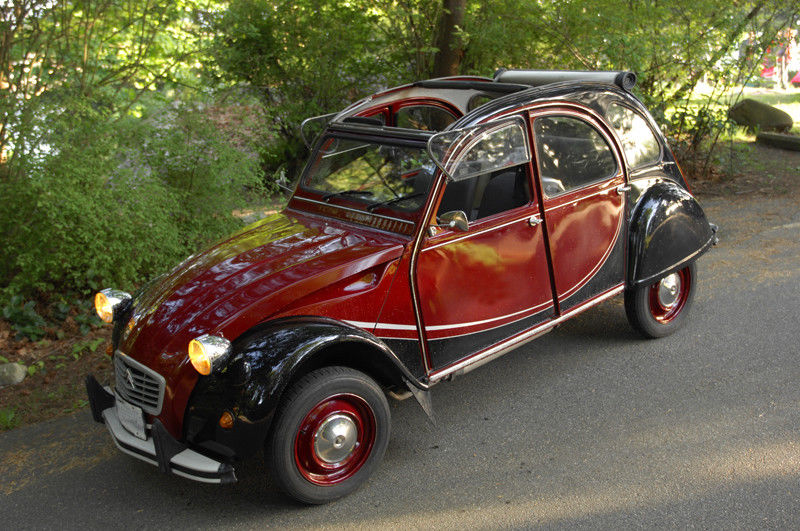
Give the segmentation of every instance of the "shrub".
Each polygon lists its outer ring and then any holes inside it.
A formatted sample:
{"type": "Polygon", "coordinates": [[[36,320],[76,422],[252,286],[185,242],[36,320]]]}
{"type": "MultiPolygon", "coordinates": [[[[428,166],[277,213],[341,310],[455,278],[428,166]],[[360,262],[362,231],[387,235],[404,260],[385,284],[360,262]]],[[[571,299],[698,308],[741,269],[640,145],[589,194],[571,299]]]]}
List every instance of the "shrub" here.
{"type": "Polygon", "coordinates": [[[42,104],[28,123],[24,143],[20,143],[0,185],[0,237],[6,257],[0,264],[0,287],[6,296],[19,295],[47,302],[49,293],[85,294],[110,284],[127,290],[240,225],[231,210],[242,204],[245,192],[260,188],[258,158],[246,144],[218,127],[207,117],[208,106],[196,101],[149,106],[140,118],[127,116],[115,120],[96,105],[83,100],[51,100],[42,104]]]}

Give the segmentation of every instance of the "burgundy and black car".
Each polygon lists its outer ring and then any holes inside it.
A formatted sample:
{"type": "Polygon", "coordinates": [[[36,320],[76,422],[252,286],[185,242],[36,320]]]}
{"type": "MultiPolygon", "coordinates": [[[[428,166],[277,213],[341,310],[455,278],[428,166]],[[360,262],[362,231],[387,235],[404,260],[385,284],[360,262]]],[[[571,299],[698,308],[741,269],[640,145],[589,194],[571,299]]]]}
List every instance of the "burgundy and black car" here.
{"type": "Polygon", "coordinates": [[[287,494],[306,503],[324,503],[352,492],[370,476],[382,459],[391,435],[388,398],[414,398],[431,415],[430,389],[436,384],[467,372],[534,339],[590,307],[623,294],[628,320],[644,337],[655,338],[675,332],[686,321],[697,285],[695,262],[716,241],[714,228],[691,193],[670,149],[648,111],[630,91],[636,79],[632,73],[499,70],[493,78],[467,76],[423,81],[377,93],[336,114],[306,121],[306,130],[318,127],[310,158],[284,211],[256,222],[179,265],[132,295],[109,288],[95,296],[98,314],[113,325],[113,388],[86,377],[93,417],[106,425],[119,449],[170,473],[209,483],[233,482],[244,458],[263,449],[270,474],[287,494]]]}

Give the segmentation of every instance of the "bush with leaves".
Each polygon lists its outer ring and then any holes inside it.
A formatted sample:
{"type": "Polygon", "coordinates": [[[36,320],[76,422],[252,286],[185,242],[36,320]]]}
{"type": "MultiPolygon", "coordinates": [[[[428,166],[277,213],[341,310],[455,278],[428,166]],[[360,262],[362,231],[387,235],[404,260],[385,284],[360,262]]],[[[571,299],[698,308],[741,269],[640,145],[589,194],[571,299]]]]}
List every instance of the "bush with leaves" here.
{"type": "Polygon", "coordinates": [[[6,298],[16,295],[48,302],[52,293],[86,294],[106,285],[129,289],[240,225],[231,210],[243,204],[247,193],[262,186],[256,152],[209,118],[210,105],[193,102],[148,107],[141,118],[127,116],[114,120],[97,103],[81,99],[49,100],[32,113],[25,144],[16,146],[17,161],[0,181],[0,237],[6,257],[0,264],[0,286],[6,298]]]}

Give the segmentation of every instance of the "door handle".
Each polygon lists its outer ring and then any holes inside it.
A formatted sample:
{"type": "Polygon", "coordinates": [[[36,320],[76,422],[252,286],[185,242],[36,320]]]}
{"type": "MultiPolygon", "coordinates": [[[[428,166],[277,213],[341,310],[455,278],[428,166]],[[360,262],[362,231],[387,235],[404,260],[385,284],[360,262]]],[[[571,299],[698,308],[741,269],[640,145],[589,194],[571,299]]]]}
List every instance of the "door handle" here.
{"type": "Polygon", "coordinates": [[[529,226],[534,227],[542,223],[542,218],[538,215],[532,215],[528,220],[528,222],[529,226]]]}
{"type": "Polygon", "coordinates": [[[623,184],[624,185],[620,185],[616,188],[617,194],[621,195],[631,190],[631,186],[623,184]]]}

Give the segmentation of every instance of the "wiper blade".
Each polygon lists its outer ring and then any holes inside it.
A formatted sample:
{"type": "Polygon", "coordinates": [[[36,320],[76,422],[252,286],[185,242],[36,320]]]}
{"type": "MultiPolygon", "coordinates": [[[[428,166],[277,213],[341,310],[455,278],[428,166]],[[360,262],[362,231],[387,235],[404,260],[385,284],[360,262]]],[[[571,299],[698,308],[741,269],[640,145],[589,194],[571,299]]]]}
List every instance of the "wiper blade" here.
{"type": "Polygon", "coordinates": [[[410,199],[425,196],[428,192],[419,192],[408,195],[399,197],[393,199],[370,205],[366,208],[370,212],[377,208],[382,206],[386,206],[404,201],[410,199]]]}
{"type": "Polygon", "coordinates": [[[322,198],[322,200],[327,201],[333,197],[353,195],[372,195],[372,192],[364,190],[357,190],[353,189],[351,190],[347,190],[325,194],[322,198]]]}

